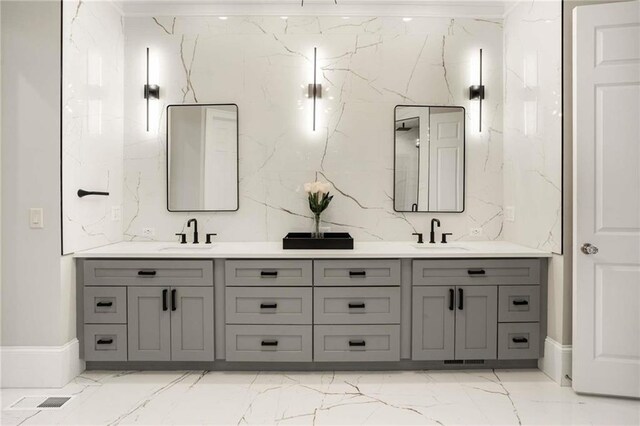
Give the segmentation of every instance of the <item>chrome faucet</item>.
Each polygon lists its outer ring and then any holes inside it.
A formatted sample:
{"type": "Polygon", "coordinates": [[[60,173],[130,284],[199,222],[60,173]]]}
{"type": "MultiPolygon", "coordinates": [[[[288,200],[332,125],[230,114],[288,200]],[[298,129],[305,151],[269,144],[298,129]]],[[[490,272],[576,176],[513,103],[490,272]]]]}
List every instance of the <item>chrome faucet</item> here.
{"type": "Polygon", "coordinates": [[[199,243],[198,236],[198,226],[196,217],[191,219],[189,219],[187,223],[187,227],[191,227],[192,222],[194,226],[193,237],[193,242],[194,244],[198,244],[199,243]]]}
{"type": "Polygon", "coordinates": [[[439,219],[433,218],[431,221],[430,235],[430,239],[429,243],[434,244],[436,243],[435,238],[435,226],[436,224],[439,228],[441,224],[439,219]]]}

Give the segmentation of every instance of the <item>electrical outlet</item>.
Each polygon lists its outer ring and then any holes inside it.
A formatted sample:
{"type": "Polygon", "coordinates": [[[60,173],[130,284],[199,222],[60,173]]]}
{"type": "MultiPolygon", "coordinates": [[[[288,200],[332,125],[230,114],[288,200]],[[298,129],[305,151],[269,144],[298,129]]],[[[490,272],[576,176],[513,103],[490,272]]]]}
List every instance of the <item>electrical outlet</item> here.
{"type": "Polygon", "coordinates": [[[142,233],[143,231],[143,236],[150,238],[151,238],[155,237],[155,229],[153,228],[143,228],[142,233]]]}
{"type": "Polygon", "coordinates": [[[481,236],[483,231],[484,230],[480,227],[481,228],[471,228],[470,231],[470,235],[473,236],[481,236]]]}
{"type": "Polygon", "coordinates": [[[514,222],[515,220],[515,207],[513,206],[506,206],[504,212],[504,216],[506,221],[510,222],[514,222]]]}
{"type": "Polygon", "coordinates": [[[114,221],[120,221],[121,219],[121,207],[119,206],[112,206],[111,209],[111,220],[114,221]]]}

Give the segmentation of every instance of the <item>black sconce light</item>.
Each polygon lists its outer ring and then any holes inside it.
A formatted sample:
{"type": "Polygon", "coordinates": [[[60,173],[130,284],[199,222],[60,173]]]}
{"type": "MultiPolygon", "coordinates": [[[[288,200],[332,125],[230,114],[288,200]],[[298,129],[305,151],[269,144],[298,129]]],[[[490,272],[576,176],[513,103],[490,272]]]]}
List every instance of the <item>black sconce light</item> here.
{"type": "Polygon", "coordinates": [[[308,84],[308,90],[307,97],[313,100],[313,131],[317,130],[316,129],[316,100],[322,98],[322,85],[317,83],[317,48],[314,47],[313,70],[313,83],[308,84]]]}
{"type": "Polygon", "coordinates": [[[151,99],[159,99],[160,94],[160,90],[159,86],[155,84],[151,85],[149,80],[150,70],[149,47],[146,50],[146,83],[144,86],[144,99],[146,99],[146,127],[147,133],[149,130],[149,103],[151,99]]]}
{"type": "Polygon", "coordinates": [[[482,65],[483,57],[483,51],[481,48],[479,51],[479,85],[473,85],[469,87],[469,100],[479,100],[479,132],[483,131],[482,130],[482,101],[485,97],[485,87],[483,84],[483,69],[482,65]]]}

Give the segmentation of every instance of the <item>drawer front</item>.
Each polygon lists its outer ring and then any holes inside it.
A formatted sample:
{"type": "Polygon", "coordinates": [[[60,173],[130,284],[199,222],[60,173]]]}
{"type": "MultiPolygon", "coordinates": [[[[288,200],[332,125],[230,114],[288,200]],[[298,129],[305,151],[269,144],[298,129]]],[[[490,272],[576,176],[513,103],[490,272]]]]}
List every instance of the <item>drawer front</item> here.
{"type": "Polygon", "coordinates": [[[307,362],[312,361],[312,326],[297,325],[277,326],[253,325],[226,325],[226,361],[280,362],[307,362]]]}
{"type": "Polygon", "coordinates": [[[312,286],[312,260],[229,260],[225,262],[225,282],[227,286],[312,286]]]}
{"type": "Polygon", "coordinates": [[[400,260],[392,259],[382,259],[380,260],[320,260],[314,261],[314,284],[317,286],[400,286],[400,260]]]}
{"type": "Polygon", "coordinates": [[[84,265],[84,284],[90,286],[110,285],[161,286],[213,286],[213,262],[198,260],[85,260],[84,265]]]}
{"type": "Polygon", "coordinates": [[[400,325],[339,325],[335,326],[319,325],[314,327],[314,361],[342,362],[365,361],[400,361],[400,325]]]}
{"type": "Polygon", "coordinates": [[[314,288],[314,324],[400,324],[400,287],[382,287],[362,288],[314,288]]]}
{"type": "Polygon", "coordinates": [[[273,287],[261,288],[227,287],[226,292],[226,308],[225,312],[227,324],[312,324],[312,288],[281,288],[273,287]]]}
{"type": "Polygon", "coordinates": [[[540,284],[540,261],[536,259],[471,259],[467,260],[413,260],[413,285],[436,285],[440,286],[449,285],[497,285],[501,284],[514,285],[540,284]]]}
{"type": "Polygon", "coordinates": [[[95,323],[126,324],[127,320],[127,307],[126,302],[127,298],[126,287],[84,287],[84,323],[95,323]]]}
{"type": "Polygon", "coordinates": [[[540,352],[540,346],[539,323],[500,323],[498,329],[498,359],[535,359],[539,358],[540,352]]]}
{"type": "Polygon", "coordinates": [[[84,330],[84,352],[86,361],[127,361],[127,326],[123,324],[118,325],[108,324],[93,325],[85,325],[84,330]]]}
{"type": "Polygon", "coordinates": [[[499,286],[499,293],[498,309],[499,315],[499,322],[535,322],[539,321],[540,315],[540,286],[499,286]]]}

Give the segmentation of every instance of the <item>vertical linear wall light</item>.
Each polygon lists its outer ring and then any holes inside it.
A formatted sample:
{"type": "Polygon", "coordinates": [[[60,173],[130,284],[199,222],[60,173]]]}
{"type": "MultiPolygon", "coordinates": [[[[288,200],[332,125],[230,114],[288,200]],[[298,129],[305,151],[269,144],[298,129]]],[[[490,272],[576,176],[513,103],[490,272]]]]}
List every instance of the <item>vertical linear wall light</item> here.
{"type": "Polygon", "coordinates": [[[322,85],[317,83],[317,49],[318,48],[314,47],[313,70],[313,83],[308,85],[308,98],[313,98],[313,131],[317,130],[316,129],[316,100],[322,98],[322,85]]]}
{"type": "Polygon", "coordinates": [[[479,85],[473,85],[469,87],[469,99],[472,100],[479,99],[479,132],[483,131],[482,130],[482,101],[485,97],[485,87],[483,84],[483,51],[481,48],[479,51],[479,85]]]}
{"type": "Polygon", "coordinates": [[[149,125],[149,113],[150,107],[149,103],[151,99],[159,99],[160,90],[159,86],[155,84],[151,85],[149,80],[150,72],[150,50],[147,46],[146,51],[146,83],[144,86],[144,99],[146,99],[146,131],[148,132],[150,128],[149,125]]]}

